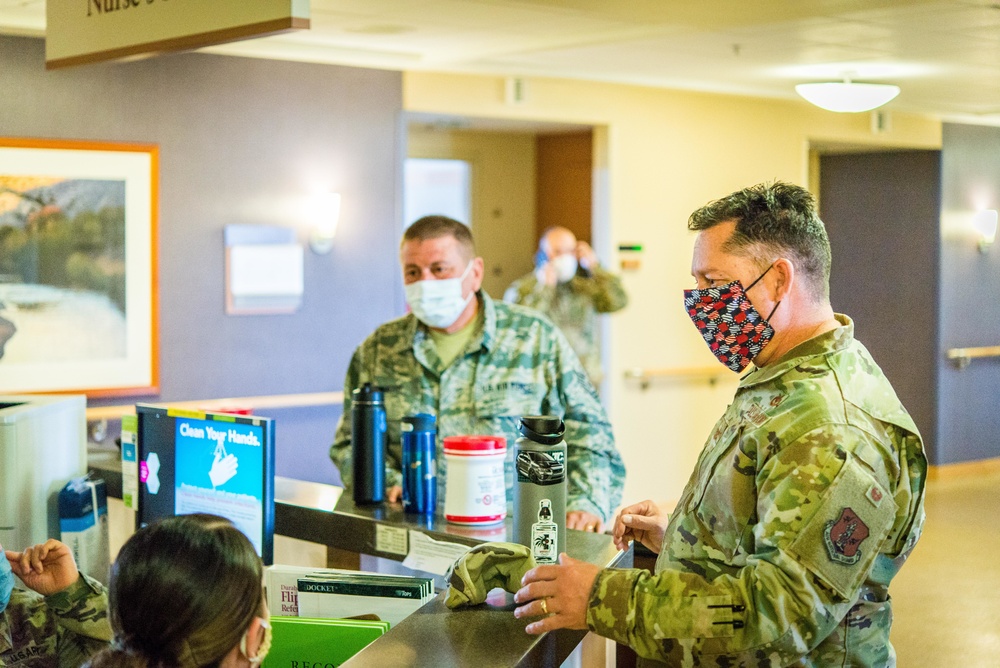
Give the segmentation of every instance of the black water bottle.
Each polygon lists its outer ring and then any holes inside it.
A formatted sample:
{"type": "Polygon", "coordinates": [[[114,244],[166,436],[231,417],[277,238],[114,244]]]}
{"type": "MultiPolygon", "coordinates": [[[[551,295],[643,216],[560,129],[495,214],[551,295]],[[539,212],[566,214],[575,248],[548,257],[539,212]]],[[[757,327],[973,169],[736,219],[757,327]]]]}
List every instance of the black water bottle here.
{"type": "Polygon", "coordinates": [[[385,489],[385,456],[387,444],[387,419],[381,389],[366,382],[362,387],[355,389],[352,394],[351,418],[352,422],[353,472],[353,497],[356,504],[374,504],[383,502],[385,489]]]}

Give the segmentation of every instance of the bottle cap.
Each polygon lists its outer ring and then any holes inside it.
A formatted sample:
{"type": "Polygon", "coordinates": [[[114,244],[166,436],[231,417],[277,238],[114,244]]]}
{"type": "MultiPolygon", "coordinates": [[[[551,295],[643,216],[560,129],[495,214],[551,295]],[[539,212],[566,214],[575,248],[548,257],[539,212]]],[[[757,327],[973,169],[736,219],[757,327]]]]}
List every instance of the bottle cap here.
{"type": "Polygon", "coordinates": [[[443,449],[445,453],[483,455],[502,453],[506,451],[506,438],[502,436],[486,435],[447,436],[443,441],[443,449]]]}
{"type": "Polygon", "coordinates": [[[368,382],[359,387],[352,392],[352,402],[358,403],[379,404],[383,403],[383,389],[368,382]]]}
{"type": "Polygon", "coordinates": [[[520,434],[532,441],[547,445],[555,445],[561,441],[565,432],[565,425],[559,417],[548,415],[540,415],[538,416],[523,416],[520,421],[519,428],[520,434]]]}
{"type": "Polygon", "coordinates": [[[413,431],[435,431],[436,427],[436,419],[433,415],[425,413],[420,413],[415,415],[402,417],[401,421],[406,425],[410,425],[413,431]]]}

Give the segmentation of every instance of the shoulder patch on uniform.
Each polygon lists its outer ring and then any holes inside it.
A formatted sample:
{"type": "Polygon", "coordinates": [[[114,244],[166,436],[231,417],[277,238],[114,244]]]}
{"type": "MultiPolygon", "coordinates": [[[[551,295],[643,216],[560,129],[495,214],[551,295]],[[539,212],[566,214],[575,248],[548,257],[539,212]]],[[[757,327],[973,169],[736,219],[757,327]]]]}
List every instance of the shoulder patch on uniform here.
{"type": "Polygon", "coordinates": [[[787,549],[813,574],[847,601],[856,595],[857,589],[869,574],[881,546],[895,521],[897,508],[892,496],[886,490],[856,458],[848,454],[841,471],[827,488],[812,515],[795,533],[787,549]],[[871,502],[872,487],[883,497],[878,505],[871,502]]]}
{"type": "Polygon", "coordinates": [[[840,563],[851,565],[856,563],[862,558],[861,547],[864,540],[869,537],[870,530],[851,508],[847,507],[841,509],[838,519],[827,522],[823,535],[827,551],[831,560],[840,563]]]}

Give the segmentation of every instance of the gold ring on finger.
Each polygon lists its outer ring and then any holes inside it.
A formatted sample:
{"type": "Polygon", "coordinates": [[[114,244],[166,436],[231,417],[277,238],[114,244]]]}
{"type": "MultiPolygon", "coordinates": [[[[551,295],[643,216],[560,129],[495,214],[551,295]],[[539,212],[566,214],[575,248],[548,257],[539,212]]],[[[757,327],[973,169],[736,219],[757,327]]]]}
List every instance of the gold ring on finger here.
{"type": "Polygon", "coordinates": [[[542,597],[541,602],[541,606],[543,613],[543,614],[548,615],[550,614],[547,606],[547,599],[542,597]]]}

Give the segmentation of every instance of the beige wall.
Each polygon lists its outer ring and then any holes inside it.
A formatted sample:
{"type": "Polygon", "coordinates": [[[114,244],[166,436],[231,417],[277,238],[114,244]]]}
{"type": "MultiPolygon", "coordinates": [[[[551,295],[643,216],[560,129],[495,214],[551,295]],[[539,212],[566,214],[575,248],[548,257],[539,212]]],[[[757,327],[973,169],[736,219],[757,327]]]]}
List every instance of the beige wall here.
{"type": "Polygon", "coordinates": [[[644,245],[641,268],[624,276],[631,306],[610,318],[607,397],[618,443],[628,467],[625,503],[648,497],[666,501],[678,498],[708,431],[730,399],[737,383],[735,377],[712,386],[705,380],[656,382],[646,391],[624,378],[624,370],[637,367],[674,368],[717,365],[681,308],[682,290],[692,284],[689,272],[692,237],[684,225],[690,212],[708,201],[753,183],[777,178],[809,185],[809,145],[835,143],[940,149],[941,123],[920,117],[893,114],[891,132],[873,136],[867,114],[853,115],[825,112],[800,101],[778,101],[607,84],[529,78],[526,103],[505,105],[502,77],[424,73],[404,73],[404,110],[496,118],[511,118],[595,124],[595,248],[608,265],[617,266],[617,243],[638,242],[644,245]]]}
{"type": "Polygon", "coordinates": [[[531,270],[535,244],[535,134],[426,128],[414,125],[408,129],[407,157],[426,158],[460,159],[471,163],[471,225],[477,244],[477,250],[484,258],[486,271],[483,286],[487,293],[499,300],[512,281],[531,270]]]}

